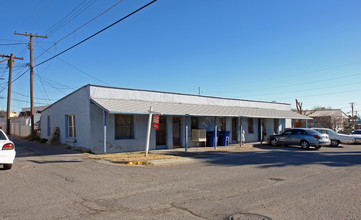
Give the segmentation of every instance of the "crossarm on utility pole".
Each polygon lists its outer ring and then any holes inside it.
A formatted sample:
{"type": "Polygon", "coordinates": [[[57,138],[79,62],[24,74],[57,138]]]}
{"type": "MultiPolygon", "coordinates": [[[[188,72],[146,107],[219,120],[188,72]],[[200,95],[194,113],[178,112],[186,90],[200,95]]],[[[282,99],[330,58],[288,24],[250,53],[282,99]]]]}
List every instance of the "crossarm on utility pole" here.
{"type": "Polygon", "coordinates": [[[15,33],[17,32],[13,33],[16,35],[29,36],[30,38],[29,46],[30,52],[30,97],[31,121],[31,133],[33,138],[35,137],[34,120],[34,105],[33,88],[33,37],[42,38],[49,38],[46,36],[42,36],[35,34],[35,35],[31,33],[29,34],[25,33],[15,33]]]}

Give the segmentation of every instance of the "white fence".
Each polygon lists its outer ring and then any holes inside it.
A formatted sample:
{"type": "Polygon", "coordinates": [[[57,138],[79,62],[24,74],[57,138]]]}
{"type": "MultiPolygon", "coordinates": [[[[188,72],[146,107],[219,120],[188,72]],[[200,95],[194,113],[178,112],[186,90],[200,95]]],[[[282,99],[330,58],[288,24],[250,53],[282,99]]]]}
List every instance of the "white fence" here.
{"type": "MultiPolygon", "coordinates": [[[[10,131],[11,135],[17,135],[15,136],[25,137],[30,135],[31,133],[31,126],[26,124],[28,124],[28,119],[24,118],[11,118],[11,129],[10,131]]],[[[0,121],[0,128],[4,131],[6,132],[7,128],[7,124],[6,119],[1,118],[0,121]]]]}

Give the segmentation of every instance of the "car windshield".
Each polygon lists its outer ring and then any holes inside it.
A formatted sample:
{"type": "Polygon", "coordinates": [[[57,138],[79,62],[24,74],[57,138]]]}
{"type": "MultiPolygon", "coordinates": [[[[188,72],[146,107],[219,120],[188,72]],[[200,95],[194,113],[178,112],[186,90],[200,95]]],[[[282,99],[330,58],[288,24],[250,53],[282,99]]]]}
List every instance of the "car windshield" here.
{"type": "Polygon", "coordinates": [[[306,131],[308,132],[308,133],[312,135],[317,135],[321,134],[317,131],[310,129],[306,131]]]}
{"type": "Polygon", "coordinates": [[[334,135],[338,135],[338,133],[332,130],[328,130],[329,133],[334,135]]]}
{"type": "Polygon", "coordinates": [[[292,133],[292,131],[290,130],[288,130],[284,132],[283,131],[282,135],[291,135],[292,133]]]}
{"type": "Polygon", "coordinates": [[[353,134],[361,134],[361,130],[357,130],[353,132],[351,133],[353,134]]]}

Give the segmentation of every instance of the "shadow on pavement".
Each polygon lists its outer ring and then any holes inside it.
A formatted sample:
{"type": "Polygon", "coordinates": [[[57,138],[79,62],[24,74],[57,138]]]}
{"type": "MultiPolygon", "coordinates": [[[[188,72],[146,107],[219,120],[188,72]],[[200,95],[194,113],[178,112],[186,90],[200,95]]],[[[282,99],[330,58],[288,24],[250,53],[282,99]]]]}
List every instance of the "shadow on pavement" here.
{"type": "Polygon", "coordinates": [[[260,149],[263,151],[234,152],[235,151],[214,151],[192,152],[169,151],[167,154],[197,159],[210,164],[228,166],[257,165],[261,168],[263,168],[293,166],[300,166],[310,164],[317,164],[335,167],[343,167],[357,165],[361,165],[361,151],[343,152],[344,151],[336,152],[323,152],[314,148],[306,149],[302,149],[297,146],[286,146],[288,147],[279,146],[275,147],[268,145],[256,144],[252,147],[260,149]]]}
{"type": "Polygon", "coordinates": [[[46,156],[57,155],[81,154],[81,152],[72,150],[63,145],[52,145],[44,144],[37,142],[33,141],[29,141],[18,139],[14,139],[13,141],[15,145],[16,154],[16,158],[23,157],[46,156]]]}

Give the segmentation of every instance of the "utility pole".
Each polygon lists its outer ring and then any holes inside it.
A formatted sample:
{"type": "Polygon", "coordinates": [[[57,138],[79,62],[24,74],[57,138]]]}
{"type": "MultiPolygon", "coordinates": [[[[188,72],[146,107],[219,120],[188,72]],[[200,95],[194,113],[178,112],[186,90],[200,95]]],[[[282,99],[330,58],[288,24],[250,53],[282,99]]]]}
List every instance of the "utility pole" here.
{"type": "Polygon", "coordinates": [[[42,36],[35,34],[34,36],[31,32],[30,34],[24,33],[26,34],[20,33],[15,33],[17,32],[13,33],[16,35],[29,36],[30,38],[29,46],[30,54],[30,65],[29,63],[30,69],[30,100],[31,118],[31,133],[33,138],[35,137],[34,122],[34,107],[33,88],[33,37],[44,38],[49,38],[46,36],[42,36]]]}
{"type": "Polygon", "coordinates": [[[352,123],[353,129],[355,129],[354,116],[354,104],[356,103],[352,102],[349,104],[351,104],[352,114],[352,123]]]}
{"type": "Polygon", "coordinates": [[[4,58],[8,58],[0,62],[8,61],[9,72],[8,87],[7,107],[7,135],[10,135],[11,131],[10,119],[10,115],[11,109],[10,111],[11,93],[12,73],[12,71],[14,59],[18,59],[23,60],[23,58],[15,57],[14,56],[12,53],[10,56],[6,55],[0,55],[0,57],[4,58]]]}

